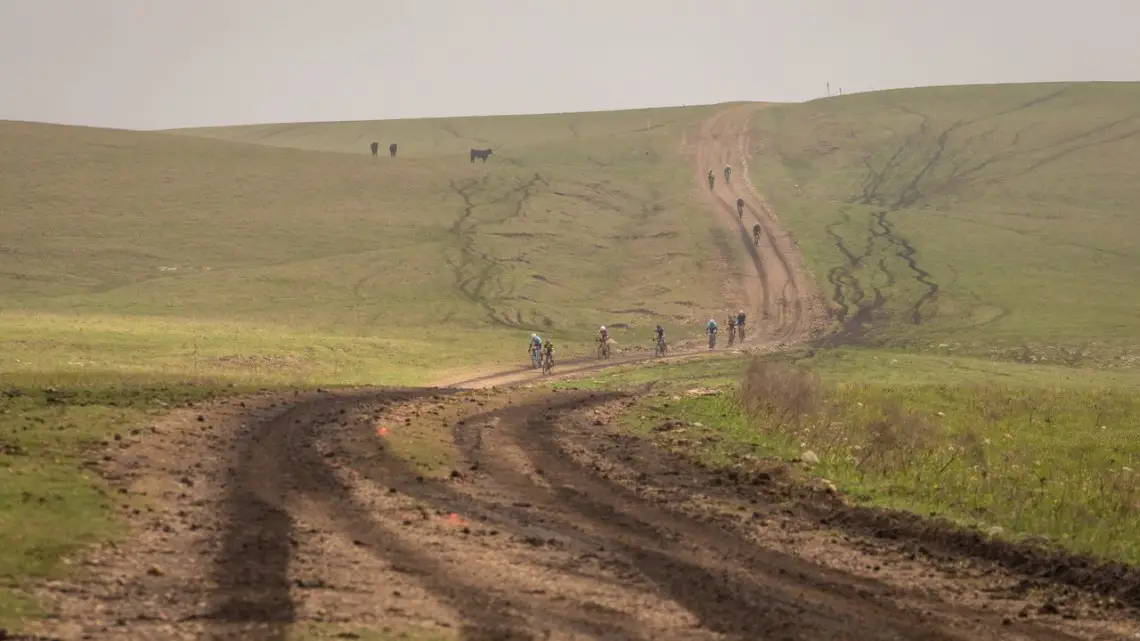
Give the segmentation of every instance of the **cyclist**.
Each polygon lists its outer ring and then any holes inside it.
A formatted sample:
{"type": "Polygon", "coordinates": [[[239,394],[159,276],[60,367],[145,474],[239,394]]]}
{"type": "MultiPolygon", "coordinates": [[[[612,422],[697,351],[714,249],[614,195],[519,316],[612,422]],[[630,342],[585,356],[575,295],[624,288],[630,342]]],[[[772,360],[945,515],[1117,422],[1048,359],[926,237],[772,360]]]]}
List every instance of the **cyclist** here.
{"type": "Polygon", "coordinates": [[[730,345],[734,342],[736,334],[736,321],[734,316],[730,314],[727,322],[729,333],[729,343],[730,345]]]}
{"type": "Polygon", "coordinates": [[[742,220],[745,202],[743,198],[738,198],[736,202],[738,213],[739,218],[742,220]]]}
{"type": "Polygon", "coordinates": [[[718,327],[714,319],[710,318],[706,326],[706,332],[710,339],[710,349],[712,349],[712,344],[718,331],[718,327]]]}
{"type": "Polygon", "coordinates": [[[761,226],[757,222],[753,227],[754,244],[758,245],[758,242],[761,235],[761,226]]]}
{"type": "Polygon", "coordinates": [[[551,341],[547,340],[543,346],[543,351],[544,359],[553,365],[553,353],[554,349],[551,341]]]}
{"type": "Polygon", "coordinates": [[[541,338],[536,333],[532,333],[531,339],[528,351],[532,359],[532,364],[539,364],[543,342],[541,338]]]}
{"type": "Polygon", "coordinates": [[[726,165],[724,169],[724,173],[726,185],[730,182],[730,176],[732,171],[731,166],[727,165],[726,165]]]}
{"type": "Polygon", "coordinates": [[[599,330],[599,335],[598,339],[600,343],[605,343],[609,341],[609,335],[608,330],[605,326],[601,326],[599,330]]]}
{"type": "Polygon", "coordinates": [[[665,331],[662,325],[658,324],[655,329],[655,338],[657,342],[664,342],[665,331]]]}
{"type": "Polygon", "coordinates": [[[715,179],[715,175],[712,169],[709,169],[707,176],[710,189],[712,189],[714,185],[715,179]]]}
{"type": "Polygon", "coordinates": [[[745,324],[746,320],[746,314],[743,310],[739,310],[735,320],[738,327],[743,328],[745,324]]]}

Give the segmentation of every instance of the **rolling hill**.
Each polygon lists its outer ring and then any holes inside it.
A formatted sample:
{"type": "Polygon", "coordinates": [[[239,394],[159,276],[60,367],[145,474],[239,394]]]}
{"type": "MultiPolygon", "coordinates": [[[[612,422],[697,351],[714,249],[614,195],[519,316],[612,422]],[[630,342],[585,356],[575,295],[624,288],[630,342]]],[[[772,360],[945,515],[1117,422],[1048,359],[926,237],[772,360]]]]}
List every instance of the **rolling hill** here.
{"type": "Polygon", "coordinates": [[[660,321],[695,334],[694,320],[726,305],[722,283],[733,281],[733,260],[708,260],[727,246],[695,190],[689,163],[677,153],[682,132],[704,120],[707,108],[526,117],[248,127],[174,133],[144,133],[9,122],[0,124],[7,144],[0,154],[0,234],[5,239],[0,254],[0,335],[11,341],[0,369],[50,372],[71,369],[238,375],[317,381],[421,380],[427,371],[504,358],[517,360],[532,329],[580,345],[600,323],[645,329],[660,321]],[[399,158],[369,157],[370,139],[399,139],[399,158]],[[467,149],[478,141],[493,141],[497,152],[487,164],[468,162],[467,149]]]}
{"type": "Polygon", "coordinates": [[[1134,364],[1138,346],[1135,321],[1140,304],[1134,284],[1140,276],[1140,173],[1140,83],[1077,83],[1073,84],[942,87],[859,94],[763,109],[754,120],[751,174],[788,227],[794,232],[842,328],[839,340],[977,354],[1035,362],[1134,364]]]}

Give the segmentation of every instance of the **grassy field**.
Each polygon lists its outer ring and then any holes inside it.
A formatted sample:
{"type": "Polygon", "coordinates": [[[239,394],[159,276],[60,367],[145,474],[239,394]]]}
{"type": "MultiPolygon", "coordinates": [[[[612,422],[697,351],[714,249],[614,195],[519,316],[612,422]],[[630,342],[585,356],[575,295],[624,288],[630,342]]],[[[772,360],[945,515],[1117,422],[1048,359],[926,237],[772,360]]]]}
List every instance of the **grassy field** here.
{"type": "Polygon", "coordinates": [[[0,122],[7,143],[0,154],[0,235],[6,240],[0,255],[0,341],[0,372],[193,373],[223,378],[311,384],[424,382],[441,369],[518,358],[529,333],[537,329],[572,347],[602,323],[643,328],[661,319],[683,334],[688,323],[721,306],[722,267],[706,258],[716,248],[684,158],[677,154],[681,131],[704,118],[706,108],[556,116],[274,126],[268,139],[259,126],[191,133],[284,145],[291,142],[329,151],[282,148],[167,133],[144,133],[0,122]],[[399,159],[369,157],[367,141],[380,135],[396,137],[404,145],[399,159]],[[492,141],[498,152],[487,165],[469,163],[467,137],[492,141]]]}
{"type": "Polygon", "coordinates": [[[1135,365],[1140,343],[1134,325],[1140,302],[1135,284],[1140,276],[1140,218],[1134,208],[1140,197],[1140,82],[928,88],[860,94],[764,109],[755,119],[751,176],[798,239],[807,260],[852,335],[873,344],[985,354],[1025,361],[1135,365]]]}
{"type": "Polygon", "coordinates": [[[626,428],[719,467],[746,467],[773,458],[793,458],[812,450],[821,460],[810,472],[830,480],[854,502],[940,515],[986,530],[999,526],[1004,536],[1039,536],[1080,552],[1140,564],[1140,545],[1132,534],[1140,524],[1136,509],[1140,502],[1140,373],[1090,370],[847,348],[815,355],[791,354],[755,361],[732,358],[624,369],[565,386],[633,389],[654,380],[656,394],[646,398],[623,418],[626,428]],[[655,431],[663,422],[680,419],[687,425],[682,429],[655,431]],[[721,390],[719,395],[688,395],[695,387],[721,390]]]}

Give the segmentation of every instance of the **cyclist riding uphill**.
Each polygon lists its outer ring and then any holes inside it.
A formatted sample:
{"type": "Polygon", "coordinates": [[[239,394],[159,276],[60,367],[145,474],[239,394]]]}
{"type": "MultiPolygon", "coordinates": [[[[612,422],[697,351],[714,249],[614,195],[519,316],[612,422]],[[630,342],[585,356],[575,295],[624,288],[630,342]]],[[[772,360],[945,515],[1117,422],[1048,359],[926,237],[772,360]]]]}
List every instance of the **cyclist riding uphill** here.
{"type": "Polygon", "coordinates": [[[664,337],[665,331],[662,325],[658,324],[655,330],[655,339],[659,342],[664,342],[664,337]]]}
{"type": "Polygon", "coordinates": [[[548,339],[543,346],[544,356],[549,358],[553,362],[553,350],[554,350],[552,342],[548,339]]]}
{"type": "Polygon", "coordinates": [[[541,338],[536,333],[532,333],[530,344],[528,350],[528,354],[532,357],[532,361],[537,361],[537,360],[541,353],[543,342],[541,338]]]}
{"type": "Polygon", "coordinates": [[[599,334],[598,341],[604,343],[609,341],[609,334],[607,329],[605,326],[601,326],[599,330],[599,334]]]}
{"type": "Polygon", "coordinates": [[[718,325],[714,319],[710,318],[706,326],[706,332],[709,336],[714,335],[718,332],[718,325]]]}
{"type": "Polygon", "coordinates": [[[744,327],[746,319],[746,315],[744,311],[740,310],[737,315],[735,320],[738,327],[744,327]]]}
{"type": "Polygon", "coordinates": [[[710,188],[712,188],[714,184],[715,179],[715,175],[713,169],[709,169],[707,176],[710,188]]]}
{"type": "Polygon", "coordinates": [[[724,169],[725,180],[726,184],[730,182],[730,176],[732,171],[731,166],[727,165],[726,165],[724,169]]]}

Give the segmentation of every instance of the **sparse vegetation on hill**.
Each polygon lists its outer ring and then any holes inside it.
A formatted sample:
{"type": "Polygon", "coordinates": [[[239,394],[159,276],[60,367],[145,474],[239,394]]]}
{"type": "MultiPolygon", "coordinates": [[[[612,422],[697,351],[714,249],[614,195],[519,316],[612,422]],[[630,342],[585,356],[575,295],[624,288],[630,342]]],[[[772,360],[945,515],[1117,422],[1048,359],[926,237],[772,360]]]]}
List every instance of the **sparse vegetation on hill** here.
{"type": "Polygon", "coordinates": [[[1134,364],[1139,346],[1134,323],[1140,303],[1134,284],[1140,277],[1140,218],[1135,205],[1140,202],[1140,83],[1080,83],[1076,84],[949,87],[878,92],[779,106],[759,112],[755,122],[751,173],[790,230],[795,233],[842,326],[844,338],[918,349],[947,349],[1035,362],[1134,364]]]}

